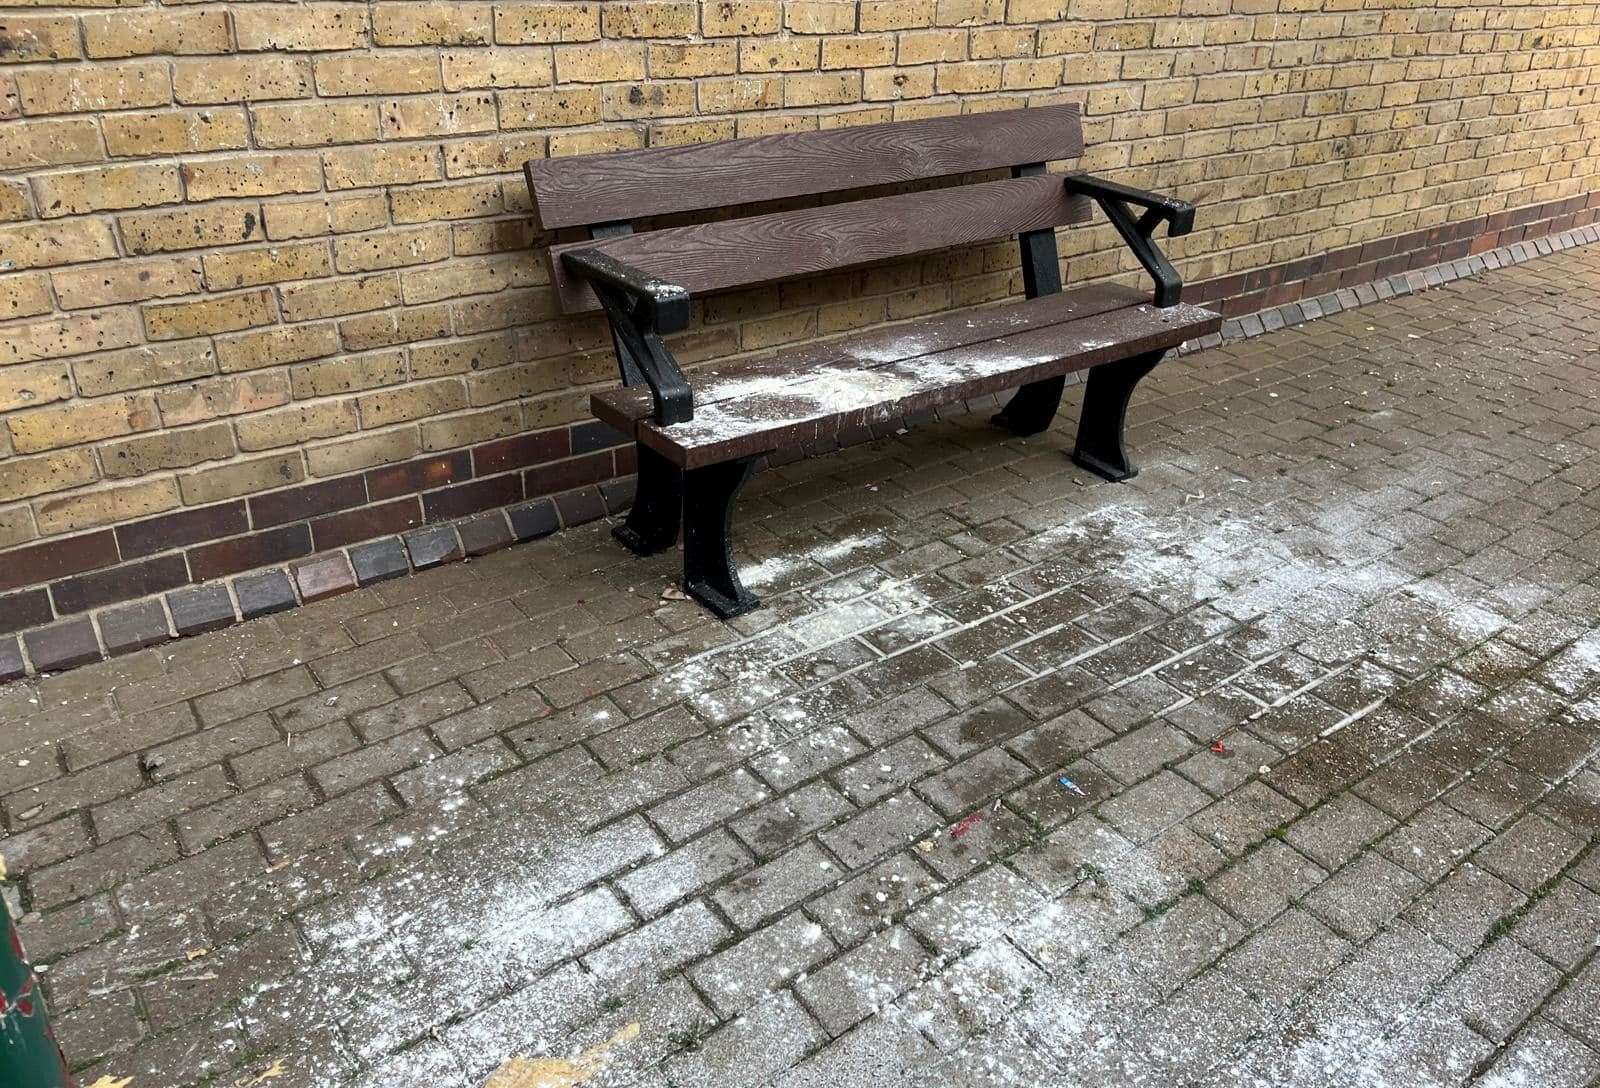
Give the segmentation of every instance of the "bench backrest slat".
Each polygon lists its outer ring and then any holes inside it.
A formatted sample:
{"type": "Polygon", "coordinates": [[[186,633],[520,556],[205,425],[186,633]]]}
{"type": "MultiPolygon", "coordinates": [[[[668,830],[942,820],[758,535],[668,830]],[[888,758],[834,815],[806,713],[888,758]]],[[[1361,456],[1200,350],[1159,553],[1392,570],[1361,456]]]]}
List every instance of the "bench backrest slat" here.
{"type": "Polygon", "coordinates": [[[879,198],[554,246],[551,250],[552,276],[564,312],[595,310],[599,304],[587,282],[567,269],[560,256],[569,250],[593,248],[698,294],[817,273],[1086,220],[1090,214],[1087,200],[1066,194],[1061,175],[1043,174],[879,198]]]}
{"type": "Polygon", "coordinates": [[[747,138],[713,143],[528,161],[525,169],[541,225],[546,229],[627,220],[645,216],[711,209],[1079,157],[1083,146],[1078,105],[1062,105],[747,138]]]}

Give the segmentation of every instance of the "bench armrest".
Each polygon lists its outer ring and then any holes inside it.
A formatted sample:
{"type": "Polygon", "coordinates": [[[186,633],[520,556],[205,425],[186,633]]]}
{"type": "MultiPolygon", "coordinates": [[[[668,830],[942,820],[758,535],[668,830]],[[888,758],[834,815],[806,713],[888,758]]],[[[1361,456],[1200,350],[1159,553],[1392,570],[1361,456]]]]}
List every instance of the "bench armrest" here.
{"type": "Polygon", "coordinates": [[[690,385],[661,335],[685,329],[689,320],[689,296],[686,290],[595,249],[584,249],[562,253],[562,262],[589,281],[608,319],[625,386],[649,385],[654,401],[653,420],[666,426],[693,419],[693,397],[690,385]]]}
{"type": "Polygon", "coordinates": [[[1087,196],[1095,200],[1156,284],[1154,300],[1156,307],[1169,307],[1181,301],[1182,279],[1154,241],[1152,235],[1158,223],[1166,222],[1168,237],[1187,235],[1193,228],[1195,206],[1189,202],[1133,188],[1088,175],[1078,174],[1064,177],[1066,192],[1087,196]],[[1145,209],[1144,214],[1135,219],[1129,206],[1145,209]]]}
{"type": "Polygon", "coordinates": [[[685,328],[689,320],[689,294],[684,288],[661,279],[643,270],[616,259],[595,248],[565,252],[562,256],[563,263],[594,284],[604,284],[623,292],[646,311],[641,315],[657,333],[672,333],[685,328]]]}

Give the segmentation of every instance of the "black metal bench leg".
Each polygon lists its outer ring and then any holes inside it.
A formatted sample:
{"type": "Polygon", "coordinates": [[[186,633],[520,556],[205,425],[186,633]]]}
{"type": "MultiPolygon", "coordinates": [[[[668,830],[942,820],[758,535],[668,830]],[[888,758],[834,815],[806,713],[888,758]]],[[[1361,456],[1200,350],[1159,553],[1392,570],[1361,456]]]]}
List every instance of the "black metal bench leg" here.
{"type": "Polygon", "coordinates": [[[1025,385],[1016,392],[1001,411],[992,418],[992,422],[1005,427],[1021,437],[1041,433],[1049,427],[1058,410],[1065,384],[1065,375],[1025,385]]]}
{"type": "Polygon", "coordinates": [[[1094,367],[1090,372],[1086,388],[1073,460],[1081,466],[1110,481],[1122,481],[1136,475],[1138,470],[1131,462],[1125,449],[1124,430],[1127,407],[1137,383],[1161,361],[1165,352],[1154,352],[1094,367]]]}
{"type": "Polygon", "coordinates": [[[624,523],[613,528],[613,536],[626,547],[638,555],[647,556],[672,547],[677,541],[683,506],[683,472],[678,466],[641,444],[637,444],[637,483],[635,499],[624,523]]]}
{"type": "Polygon", "coordinates": [[[684,537],[685,591],[721,618],[726,619],[753,610],[760,601],[743,587],[733,560],[731,532],[733,507],[738,493],[751,474],[754,459],[746,458],[684,472],[684,537]]]}

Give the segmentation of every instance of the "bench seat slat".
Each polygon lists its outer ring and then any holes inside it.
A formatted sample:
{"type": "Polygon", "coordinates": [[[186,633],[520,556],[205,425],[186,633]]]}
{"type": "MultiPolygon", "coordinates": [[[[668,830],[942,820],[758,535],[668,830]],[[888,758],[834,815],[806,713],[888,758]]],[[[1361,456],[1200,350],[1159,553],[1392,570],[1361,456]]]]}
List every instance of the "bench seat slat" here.
{"type": "Polygon", "coordinates": [[[798,444],[807,445],[846,429],[869,425],[1146,352],[1164,350],[1219,329],[1222,318],[1212,311],[1184,304],[1161,309],[1142,303],[1078,319],[1034,328],[977,343],[880,364],[826,367],[818,370],[718,378],[713,403],[698,409],[693,420],[664,427],[646,420],[635,427],[639,441],[685,468],[695,468],[798,444]]]}
{"type": "Polygon", "coordinates": [[[747,204],[1078,157],[1083,147],[1078,105],[1063,105],[754,137],[721,142],[529,161],[524,168],[543,228],[548,229],[747,204]]]}
{"type": "MultiPolygon", "coordinates": [[[[850,336],[723,362],[689,372],[697,408],[716,403],[731,385],[718,379],[745,380],[767,374],[786,374],[826,367],[870,367],[984,341],[1030,329],[1088,317],[1114,309],[1139,304],[1147,294],[1117,284],[1100,284],[1065,292],[978,309],[927,317],[850,336]]],[[[631,436],[635,422],[649,418],[654,408],[651,392],[643,386],[612,388],[592,395],[591,405],[596,417],[631,436]]]]}
{"type": "Polygon", "coordinates": [[[565,267],[560,255],[574,249],[595,249],[696,294],[771,282],[953,246],[985,242],[1007,235],[1085,221],[1091,214],[1087,200],[1067,194],[1061,176],[1044,174],[662,230],[614,238],[570,243],[551,247],[551,274],[562,309],[569,313],[599,309],[599,302],[586,280],[565,267]]]}

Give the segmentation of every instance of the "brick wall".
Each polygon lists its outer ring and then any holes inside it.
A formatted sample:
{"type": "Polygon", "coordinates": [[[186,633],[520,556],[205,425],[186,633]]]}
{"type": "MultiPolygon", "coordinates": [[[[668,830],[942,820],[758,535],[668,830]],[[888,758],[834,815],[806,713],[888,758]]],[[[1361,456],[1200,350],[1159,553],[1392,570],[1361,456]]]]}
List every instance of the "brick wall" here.
{"type": "MultiPolygon", "coordinates": [[[[1240,312],[1594,218],[1600,3],[1423,4],[1415,0],[900,0],[896,2],[238,3],[92,6],[7,7],[0,30],[0,632],[526,499],[562,495],[559,516],[576,521],[603,509],[594,485],[628,471],[627,452],[586,417],[587,392],[615,371],[601,324],[557,317],[519,168],[523,159],[1062,101],[1083,102],[1088,151],[1078,166],[1199,201],[1199,229],[1171,247],[1196,293],[1240,312]]],[[[698,361],[1012,294],[1020,289],[1011,246],[995,247],[705,301],[679,352],[698,361]]],[[[1103,225],[1062,234],[1069,281],[1128,274],[1136,266],[1103,225]]]]}

